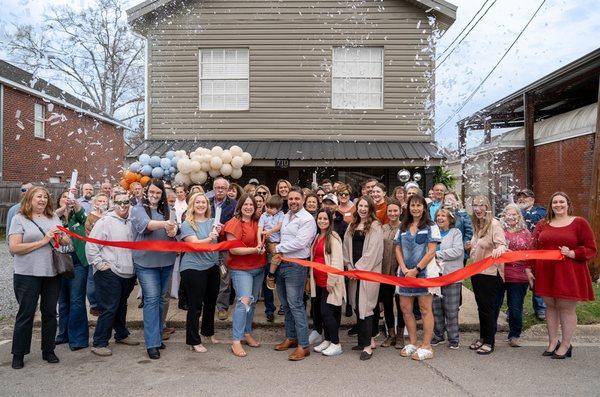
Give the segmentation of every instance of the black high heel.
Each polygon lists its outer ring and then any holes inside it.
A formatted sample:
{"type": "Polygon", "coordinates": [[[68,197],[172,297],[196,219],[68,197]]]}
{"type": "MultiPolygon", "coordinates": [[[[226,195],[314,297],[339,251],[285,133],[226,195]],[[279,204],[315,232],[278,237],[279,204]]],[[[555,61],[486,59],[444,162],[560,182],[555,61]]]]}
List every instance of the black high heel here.
{"type": "Polygon", "coordinates": [[[556,354],[556,352],[552,355],[552,359],[564,359],[567,357],[571,358],[572,356],[572,345],[570,345],[569,348],[566,353],[562,355],[556,354]]]}
{"type": "Polygon", "coordinates": [[[560,346],[560,341],[558,341],[556,346],[554,350],[553,351],[549,351],[545,350],[542,354],[542,356],[553,356],[555,352],[560,346]]]}

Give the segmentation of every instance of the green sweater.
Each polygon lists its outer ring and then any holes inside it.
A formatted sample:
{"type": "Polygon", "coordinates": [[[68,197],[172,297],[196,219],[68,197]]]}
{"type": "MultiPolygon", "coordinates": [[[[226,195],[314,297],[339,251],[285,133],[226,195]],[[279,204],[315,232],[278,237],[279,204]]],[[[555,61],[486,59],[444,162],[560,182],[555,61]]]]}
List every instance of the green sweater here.
{"type": "MultiPolygon", "coordinates": [[[[86,217],[85,212],[82,207],[78,212],[72,212],[66,225],[62,217],[63,225],[73,232],[85,237],[86,235],[85,227],[86,217]]],[[[85,251],[85,242],[75,238],[71,238],[71,243],[74,248],[76,254],[82,266],[88,267],[88,263],[85,251]]]]}

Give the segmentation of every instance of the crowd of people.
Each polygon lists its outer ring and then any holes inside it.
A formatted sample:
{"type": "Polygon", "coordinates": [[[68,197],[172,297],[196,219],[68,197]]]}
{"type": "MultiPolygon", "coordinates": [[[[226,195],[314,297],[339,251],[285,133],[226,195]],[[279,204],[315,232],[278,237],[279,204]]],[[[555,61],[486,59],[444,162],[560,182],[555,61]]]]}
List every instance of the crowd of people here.
{"type": "Polygon", "coordinates": [[[14,289],[19,306],[13,333],[12,368],[24,368],[24,356],[30,352],[34,314],[40,297],[43,360],[56,364],[55,344],[67,343],[72,351],[89,347],[88,316],[98,316],[92,339],[91,353],[101,356],[111,356],[110,341],[131,346],[141,345],[127,329],[127,301],[137,282],[140,287],[140,305],[143,309],[143,339],[149,358],[158,359],[172,330],[165,324],[171,296],[179,298],[179,307],[186,310],[186,343],[194,353],[206,352],[202,337],[216,344],[215,321],[232,317],[231,354],[247,357],[247,348],[259,348],[261,343],[253,337],[253,318],[259,296],[264,299],[267,321],[273,322],[276,314],[284,316],[285,339],[274,347],[278,351],[291,351],[287,359],[299,362],[314,352],[333,357],[343,353],[339,334],[342,315],[356,317],[356,323],[347,333],[356,335],[360,361],[372,358],[382,317],[385,338],[380,346],[397,348],[401,356],[423,361],[434,357],[433,347],[445,343],[451,350],[460,348],[459,315],[462,281],[436,288],[408,288],[345,277],[296,264],[295,260],[309,260],[343,270],[360,270],[408,278],[431,278],[449,274],[490,256],[496,260],[507,251],[559,249],[564,257],[561,261],[524,261],[495,264],[470,278],[479,314],[480,335],[468,348],[485,356],[494,352],[498,318],[505,296],[508,304],[509,346],[518,347],[523,325],[523,304],[528,288],[533,289],[536,315],[547,322],[548,345],[543,355],[558,359],[572,356],[571,339],[577,323],[576,302],[594,299],[587,262],[598,253],[593,233],[586,219],[572,215],[574,209],[568,195],[558,191],[550,197],[547,209],[536,204],[532,190],[521,190],[497,218],[487,196],[473,196],[469,215],[459,195],[438,182],[426,196],[413,181],[390,191],[376,179],[365,180],[356,195],[350,184],[325,180],[315,189],[297,187],[285,179],[276,182],[274,192],[254,178],[243,187],[219,176],[207,193],[202,186],[167,186],[162,180],[152,179],[146,187],[134,182],[127,191],[106,181],[96,195],[91,183],[63,192],[54,203],[45,186],[22,185],[22,201],[9,210],[6,233],[14,262],[14,289]],[[227,251],[185,253],[131,250],[84,242],[59,231],[61,225],[76,234],[106,241],[133,241],[156,240],[207,244],[235,240],[244,245],[227,251]],[[74,260],[74,278],[61,277],[53,266],[53,243],[74,260]],[[419,341],[417,320],[422,320],[423,330],[419,341]],[[279,298],[280,308],[275,307],[274,290],[279,298]]]}

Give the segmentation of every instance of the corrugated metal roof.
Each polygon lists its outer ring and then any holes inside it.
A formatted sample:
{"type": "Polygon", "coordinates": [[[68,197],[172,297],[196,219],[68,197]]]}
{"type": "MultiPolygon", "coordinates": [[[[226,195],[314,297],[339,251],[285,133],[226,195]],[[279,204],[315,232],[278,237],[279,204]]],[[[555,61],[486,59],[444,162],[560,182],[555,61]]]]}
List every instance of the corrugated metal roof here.
{"type": "Polygon", "coordinates": [[[362,160],[439,159],[443,158],[438,149],[433,143],[423,142],[408,142],[386,141],[373,142],[333,141],[248,141],[190,140],[146,140],[126,154],[130,158],[135,158],[144,152],[162,156],[169,150],[183,150],[189,152],[200,146],[210,148],[218,145],[225,148],[235,145],[252,154],[253,158],[257,160],[273,160],[278,159],[301,160],[362,160]]]}

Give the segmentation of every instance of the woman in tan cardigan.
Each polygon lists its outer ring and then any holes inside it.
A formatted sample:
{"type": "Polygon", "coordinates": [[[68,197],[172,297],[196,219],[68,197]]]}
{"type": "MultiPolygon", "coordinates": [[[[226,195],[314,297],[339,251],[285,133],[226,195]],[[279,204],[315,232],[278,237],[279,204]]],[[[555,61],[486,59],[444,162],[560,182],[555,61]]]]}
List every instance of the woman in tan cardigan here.
{"type": "MultiPolygon", "coordinates": [[[[499,308],[495,303],[503,283],[504,265],[498,263],[471,277],[473,289],[477,305],[480,324],[480,338],[470,345],[470,350],[476,350],[478,354],[487,355],[494,351],[495,338],[499,308]]],[[[476,262],[488,257],[498,258],[502,254],[507,251],[507,244],[501,223],[493,217],[490,202],[486,196],[476,196],[473,200],[473,236],[470,242],[467,242],[466,247],[470,252],[471,259],[476,262]]]]}
{"type": "MultiPolygon", "coordinates": [[[[346,231],[343,244],[343,251],[344,265],[351,269],[355,269],[381,273],[383,249],[383,236],[382,227],[377,219],[374,202],[369,196],[362,196],[356,203],[357,210],[354,215],[354,219],[346,231]]],[[[349,297],[352,305],[358,316],[358,344],[352,350],[362,350],[360,360],[369,360],[372,356],[372,351],[376,346],[374,338],[377,333],[377,320],[374,314],[374,309],[378,303],[379,283],[357,280],[349,280],[349,297]]]]}
{"type": "MultiPolygon", "coordinates": [[[[346,290],[343,276],[323,272],[310,268],[311,298],[321,298],[315,304],[320,305],[320,313],[322,317],[324,339],[322,343],[314,347],[314,351],[319,352],[327,356],[334,356],[343,353],[339,339],[339,330],[341,319],[341,309],[346,290]]],[[[321,208],[316,215],[316,220],[319,233],[316,237],[311,249],[311,260],[343,271],[342,241],[338,234],[333,230],[333,212],[321,208]]]]}

